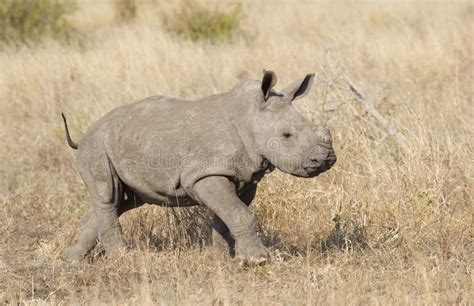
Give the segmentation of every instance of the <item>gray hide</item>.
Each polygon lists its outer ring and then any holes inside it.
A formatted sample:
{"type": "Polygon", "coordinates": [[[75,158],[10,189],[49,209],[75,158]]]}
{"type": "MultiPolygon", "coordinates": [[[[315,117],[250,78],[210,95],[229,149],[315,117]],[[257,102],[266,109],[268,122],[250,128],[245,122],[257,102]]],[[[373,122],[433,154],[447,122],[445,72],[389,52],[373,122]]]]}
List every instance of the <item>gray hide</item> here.
{"type": "Polygon", "coordinates": [[[266,261],[268,252],[257,235],[253,216],[248,208],[255,194],[257,184],[264,174],[272,171],[275,167],[286,173],[300,177],[314,177],[329,169],[336,161],[330,132],[325,128],[314,124],[307,120],[293,108],[292,102],[306,94],[312,85],[314,74],[309,74],[302,80],[296,81],[279,93],[271,89],[276,83],[276,75],[271,71],[265,71],[262,81],[249,80],[241,82],[228,92],[210,96],[193,102],[164,96],[156,96],[114,109],[91,126],[77,145],[72,141],[67,130],[66,120],[63,115],[69,145],[76,149],[77,169],[88,190],[92,206],[84,217],[82,232],[79,241],[65,250],[65,257],[70,260],[81,260],[99,239],[110,256],[125,248],[118,217],[124,212],[145,203],[172,206],[206,205],[213,213],[213,239],[215,244],[229,246],[241,262],[256,264],[266,261]]]}

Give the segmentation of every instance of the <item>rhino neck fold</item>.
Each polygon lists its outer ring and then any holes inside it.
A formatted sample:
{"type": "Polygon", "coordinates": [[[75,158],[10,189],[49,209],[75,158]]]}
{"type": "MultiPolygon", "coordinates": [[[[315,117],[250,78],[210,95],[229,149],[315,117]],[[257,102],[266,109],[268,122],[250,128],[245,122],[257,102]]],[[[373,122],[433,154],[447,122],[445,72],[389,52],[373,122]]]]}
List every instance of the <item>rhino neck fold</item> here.
{"type": "Polygon", "coordinates": [[[266,160],[258,151],[256,143],[252,131],[252,124],[251,120],[254,112],[256,111],[255,106],[242,99],[243,100],[234,101],[235,108],[230,112],[230,121],[233,127],[237,132],[238,137],[240,140],[247,154],[247,157],[250,162],[248,166],[251,167],[253,172],[258,172],[267,169],[268,162],[265,162],[266,160]]]}

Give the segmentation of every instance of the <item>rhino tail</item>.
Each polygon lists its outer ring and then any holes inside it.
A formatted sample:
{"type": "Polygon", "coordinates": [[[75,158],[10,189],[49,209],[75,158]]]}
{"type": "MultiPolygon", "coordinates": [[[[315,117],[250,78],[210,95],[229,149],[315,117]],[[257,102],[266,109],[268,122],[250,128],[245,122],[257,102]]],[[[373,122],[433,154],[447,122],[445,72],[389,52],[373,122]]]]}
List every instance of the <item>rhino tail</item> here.
{"type": "Polygon", "coordinates": [[[78,148],[78,144],[74,142],[71,138],[68,127],[66,118],[64,114],[65,113],[61,113],[61,115],[63,119],[65,127],[67,141],[69,146],[73,149],[77,149],[78,148]]]}

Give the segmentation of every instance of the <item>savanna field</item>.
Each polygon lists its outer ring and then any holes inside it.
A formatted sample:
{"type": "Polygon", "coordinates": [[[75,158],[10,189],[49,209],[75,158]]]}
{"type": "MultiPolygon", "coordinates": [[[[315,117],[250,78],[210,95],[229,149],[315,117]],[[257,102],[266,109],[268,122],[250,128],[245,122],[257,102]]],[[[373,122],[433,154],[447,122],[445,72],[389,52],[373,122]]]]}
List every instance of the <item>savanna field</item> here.
{"type": "Polygon", "coordinates": [[[180,2],[119,0],[114,1],[42,1],[66,5],[64,13],[59,6],[35,13],[43,23],[59,18],[57,23],[43,27],[33,23],[22,28],[8,18],[8,1],[0,5],[0,140],[0,304],[37,304],[194,305],[198,304],[239,305],[315,305],[364,305],[471,304],[474,300],[473,272],[474,254],[473,200],[474,78],[474,5],[472,1],[305,1],[180,2]],[[276,171],[263,178],[252,206],[263,242],[270,248],[271,262],[259,267],[242,267],[231,259],[218,260],[213,257],[204,207],[170,209],[147,205],[124,214],[120,220],[131,251],[114,260],[101,256],[100,245],[81,263],[64,262],[61,251],[79,235],[82,214],[89,208],[87,192],[76,170],[72,151],[67,145],[60,113],[66,112],[73,140],[79,140],[89,125],[115,107],[157,94],[193,99],[229,90],[241,79],[261,79],[263,69],[273,69],[278,75],[277,91],[307,73],[316,72],[316,81],[310,94],[293,104],[305,117],[330,127],[338,160],[333,169],[314,179],[301,179],[276,171]]]}

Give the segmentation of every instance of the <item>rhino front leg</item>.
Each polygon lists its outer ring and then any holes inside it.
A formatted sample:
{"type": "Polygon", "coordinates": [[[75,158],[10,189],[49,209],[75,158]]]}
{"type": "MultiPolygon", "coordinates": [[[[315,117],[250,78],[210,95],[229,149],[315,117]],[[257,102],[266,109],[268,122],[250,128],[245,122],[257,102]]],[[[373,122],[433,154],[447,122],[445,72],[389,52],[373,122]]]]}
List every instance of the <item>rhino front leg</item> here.
{"type": "MultiPolygon", "coordinates": [[[[214,250],[217,255],[222,255],[229,254],[233,257],[235,254],[235,241],[230,233],[229,229],[223,221],[215,214],[213,214],[212,221],[212,242],[214,250]]],[[[255,196],[257,188],[257,184],[253,184],[248,186],[242,193],[239,198],[249,207],[255,196]]]]}
{"type": "MultiPolygon", "coordinates": [[[[233,239],[235,239],[235,257],[243,263],[252,264],[259,264],[265,262],[268,258],[268,252],[267,250],[257,235],[255,221],[248,207],[237,195],[234,184],[225,177],[214,176],[205,178],[199,181],[195,184],[194,191],[197,200],[203,203],[218,216],[229,229],[233,239]]],[[[221,231],[221,235],[226,234],[221,231]]]]}

